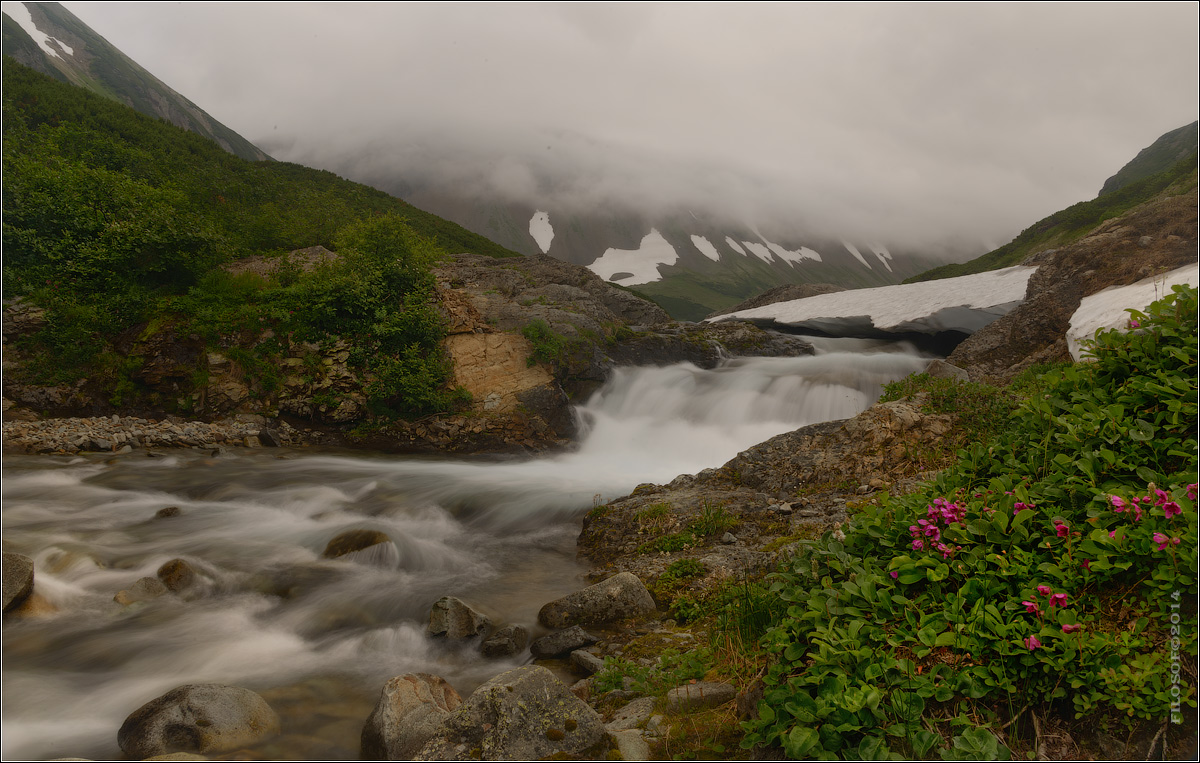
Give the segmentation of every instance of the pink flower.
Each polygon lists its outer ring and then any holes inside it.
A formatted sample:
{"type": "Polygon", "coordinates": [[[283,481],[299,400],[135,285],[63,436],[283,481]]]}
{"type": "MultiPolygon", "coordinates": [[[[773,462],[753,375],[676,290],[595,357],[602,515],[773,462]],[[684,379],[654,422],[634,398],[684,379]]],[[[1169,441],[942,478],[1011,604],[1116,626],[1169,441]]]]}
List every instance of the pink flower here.
{"type": "Polygon", "coordinates": [[[924,548],[924,542],[921,538],[916,538],[912,543],[912,550],[920,550],[924,548]]]}
{"type": "Polygon", "coordinates": [[[1084,559],[1081,563],[1083,567],[1086,571],[1090,572],[1090,560],[1084,559]]]}
{"type": "Polygon", "coordinates": [[[1175,501],[1167,501],[1162,504],[1165,516],[1168,520],[1173,516],[1181,514],[1181,508],[1175,501]]]}
{"type": "Polygon", "coordinates": [[[1036,587],[1037,593],[1043,596],[1049,596],[1051,592],[1051,587],[1044,585],[1040,585],[1036,587]]]}
{"type": "Polygon", "coordinates": [[[1126,502],[1121,497],[1114,495],[1110,495],[1110,501],[1116,513],[1120,513],[1126,510],[1127,506],[1126,502]]]}
{"type": "Polygon", "coordinates": [[[1024,639],[1024,643],[1026,647],[1030,650],[1034,650],[1042,645],[1039,639],[1035,636],[1031,636],[1024,639]]]}
{"type": "Polygon", "coordinates": [[[1082,626],[1078,624],[1063,624],[1062,627],[1062,631],[1068,634],[1076,632],[1081,630],[1082,626]]]}
{"type": "Polygon", "coordinates": [[[1128,322],[1128,329],[1135,329],[1140,327],[1140,322],[1135,319],[1130,318],[1128,322]]]}
{"type": "Polygon", "coordinates": [[[1055,525],[1056,533],[1057,537],[1067,537],[1069,533],[1069,526],[1063,523],[1056,523],[1055,525]]]}
{"type": "Polygon", "coordinates": [[[890,576],[894,579],[898,579],[898,572],[896,571],[891,571],[889,572],[890,576]]]}
{"type": "Polygon", "coordinates": [[[1037,614],[1039,611],[1039,606],[1036,602],[1026,601],[1021,602],[1026,608],[1026,613],[1030,613],[1037,614]]]}
{"type": "Polygon", "coordinates": [[[1049,605],[1052,607],[1062,607],[1066,605],[1067,599],[1067,594],[1063,593],[1057,593],[1049,596],[1049,605]]]}
{"type": "Polygon", "coordinates": [[[1195,483],[1187,485],[1186,490],[1186,494],[1189,500],[1196,501],[1198,487],[1200,487],[1200,485],[1195,483]]]}
{"type": "Polygon", "coordinates": [[[1116,530],[1113,530],[1109,532],[1108,536],[1115,539],[1116,535],[1116,530]]]}

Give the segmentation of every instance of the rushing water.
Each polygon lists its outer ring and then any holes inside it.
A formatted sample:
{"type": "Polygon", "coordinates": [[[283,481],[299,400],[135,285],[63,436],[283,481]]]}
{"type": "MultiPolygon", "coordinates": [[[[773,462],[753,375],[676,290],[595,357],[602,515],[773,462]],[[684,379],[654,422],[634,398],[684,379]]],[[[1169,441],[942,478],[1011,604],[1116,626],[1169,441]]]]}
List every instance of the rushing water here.
{"type": "Polygon", "coordinates": [[[583,568],[574,560],[578,518],[590,506],[626,494],[640,482],[660,482],[723,463],[748,446],[802,425],[855,415],[875,400],[883,383],[920,369],[926,361],[904,346],[854,340],[820,340],[818,356],[792,359],[740,359],[708,372],[690,365],[622,369],[579,411],[587,432],[575,451],[532,461],[463,462],[296,450],[241,451],[216,457],[197,451],[180,451],[155,459],[144,455],[4,458],[4,547],[33,557],[44,614],[4,623],[3,757],[119,757],[115,734],[125,717],[144,702],[184,682],[218,682],[256,688],[281,712],[285,734],[257,752],[266,757],[357,757],[358,732],[387,677],[418,670],[442,675],[464,695],[484,680],[527,659],[489,661],[424,637],[429,606],[442,595],[461,596],[495,621],[535,627],[540,605],[581,586],[583,568]],[[203,574],[197,589],[122,608],[112,597],[172,558],[184,558],[203,574]],[[356,562],[319,559],[330,537],[353,527],[383,530],[395,541],[395,552],[356,562]],[[158,509],[178,506],[179,516],[154,518],[158,509]]]}

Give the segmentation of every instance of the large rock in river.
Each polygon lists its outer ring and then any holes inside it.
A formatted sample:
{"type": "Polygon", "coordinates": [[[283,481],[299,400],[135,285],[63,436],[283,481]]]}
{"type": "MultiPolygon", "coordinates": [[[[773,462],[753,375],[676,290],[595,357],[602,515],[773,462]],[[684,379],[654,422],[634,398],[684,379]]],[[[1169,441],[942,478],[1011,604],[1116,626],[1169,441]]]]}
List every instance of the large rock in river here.
{"type": "Polygon", "coordinates": [[[3,611],[8,612],[21,604],[29,595],[32,591],[34,582],[34,564],[32,559],[20,554],[9,552],[3,552],[3,611]]]}
{"type": "Polygon", "coordinates": [[[491,628],[491,620],[456,597],[447,596],[438,600],[431,608],[427,632],[433,636],[443,636],[450,639],[461,639],[483,634],[491,628]]]}
{"type": "Polygon", "coordinates": [[[141,759],[173,752],[220,753],[238,749],[279,733],[280,723],[278,716],[257,693],[243,688],[214,684],[196,684],[181,686],[143,705],[127,718],[118,732],[118,745],[130,758],[141,759]]]}
{"type": "Polygon", "coordinates": [[[461,696],[443,679],[429,674],[404,674],[391,679],[384,686],[378,703],[363,727],[361,739],[361,758],[368,760],[410,760],[434,734],[447,716],[462,704],[461,696]]]}
{"type": "Polygon", "coordinates": [[[636,575],[624,572],[547,604],[539,612],[538,619],[544,626],[555,629],[561,629],[576,625],[599,624],[630,617],[634,617],[652,612],[656,609],[653,598],[636,575]]]}
{"type": "Polygon", "coordinates": [[[537,760],[552,757],[561,758],[596,757],[607,743],[607,735],[597,712],[573,695],[550,671],[539,666],[527,666],[500,674],[483,684],[449,717],[431,740],[419,752],[413,760],[537,760]]]}

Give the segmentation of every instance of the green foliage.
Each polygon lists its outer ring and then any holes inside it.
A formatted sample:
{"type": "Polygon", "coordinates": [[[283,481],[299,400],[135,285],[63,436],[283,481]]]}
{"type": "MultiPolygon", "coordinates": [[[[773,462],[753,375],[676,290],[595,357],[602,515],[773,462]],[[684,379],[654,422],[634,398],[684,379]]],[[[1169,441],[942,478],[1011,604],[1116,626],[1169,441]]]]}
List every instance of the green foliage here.
{"type": "Polygon", "coordinates": [[[1004,758],[1022,742],[1014,725],[999,739],[991,729],[1030,705],[1103,723],[1182,720],[1181,706],[1196,707],[1195,679],[1171,670],[1171,661],[1196,659],[1197,292],[1178,287],[1144,314],[1131,310],[1136,330],[1100,332],[1090,349],[1096,361],[1050,370],[995,437],[960,451],[958,463],[910,494],[866,506],[844,529],[844,542],[825,535],[772,577],[771,588],[785,612],[761,642],[776,657],[758,719],[747,724],[744,745],[775,744],[790,756],[1004,758]]]}
{"type": "Polygon", "coordinates": [[[703,678],[712,660],[711,651],[705,648],[682,653],[672,649],[662,651],[655,665],[649,667],[618,657],[605,657],[603,668],[594,675],[593,685],[597,692],[605,692],[625,688],[627,683],[632,691],[651,696],[663,696],[669,690],[694,679],[703,678]]]}
{"type": "Polygon", "coordinates": [[[697,540],[691,531],[685,531],[663,535],[638,547],[639,553],[654,552],[673,552],[696,546],[697,540]]]}
{"type": "Polygon", "coordinates": [[[444,390],[450,367],[439,346],[445,330],[435,304],[431,267],[445,247],[498,255],[511,254],[484,239],[379,192],[323,172],[283,163],[242,161],[205,139],[76,88],[55,82],[6,59],[4,65],[3,283],[5,296],[24,295],[47,310],[45,328],[23,343],[37,381],[70,383],[86,376],[113,379],[113,404],[133,404],[139,391],[135,380],[107,357],[118,339],[148,324],[170,323],[183,336],[196,334],[238,362],[258,395],[272,395],[281,382],[276,364],[296,340],[332,344],[343,338],[354,346],[348,362],[368,380],[368,407],[382,416],[412,416],[450,409],[463,402],[465,392],[444,390]],[[274,276],[230,275],[217,266],[253,253],[280,264],[274,276]],[[339,256],[306,272],[281,253],[320,244],[337,250],[339,256]]]}
{"type": "Polygon", "coordinates": [[[958,446],[971,442],[977,442],[991,437],[1002,430],[1018,401],[1010,392],[990,385],[950,378],[941,378],[922,373],[912,375],[886,385],[879,402],[886,402],[913,396],[920,401],[923,412],[938,414],[949,413],[956,417],[955,432],[958,446]]]}
{"type": "Polygon", "coordinates": [[[531,367],[538,363],[553,364],[561,361],[567,348],[568,343],[565,337],[555,332],[545,320],[539,318],[531,321],[521,330],[522,335],[532,344],[532,352],[527,360],[527,365],[531,367]]]}
{"type": "Polygon", "coordinates": [[[689,524],[689,529],[698,536],[702,538],[724,533],[737,525],[737,519],[726,511],[723,505],[714,505],[706,500],[703,505],[700,515],[689,524]]]}

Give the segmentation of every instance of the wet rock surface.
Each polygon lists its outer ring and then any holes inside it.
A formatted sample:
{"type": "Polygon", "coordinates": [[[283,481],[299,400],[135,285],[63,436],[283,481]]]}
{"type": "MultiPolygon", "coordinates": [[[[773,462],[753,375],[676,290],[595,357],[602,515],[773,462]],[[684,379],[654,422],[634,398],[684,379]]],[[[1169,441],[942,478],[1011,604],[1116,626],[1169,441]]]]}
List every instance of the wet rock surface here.
{"type": "Polygon", "coordinates": [[[458,598],[447,596],[438,600],[431,609],[427,631],[431,636],[439,636],[451,639],[462,639],[484,634],[491,628],[491,620],[458,598]]]}
{"type": "Polygon", "coordinates": [[[145,704],[127,718],[118,733],[118,744],[127,755],[138,759],[175,752],[210,753],[228,752],[259,741],[280,732],[280,719],[260,695],[243,688],[214,684],[194,684],[179,687],[145,704]]]}
{"type": "Polygon", "coordinates": [[[435,733],[442,723],[463,702],[460,696],[442,677],[421,673],[400,675],[388,681],[383,688],[378,703],[362,729],[361,758],[368,760],[410,760],[435,733]]]}
{"type": "Polygon", "coordinates": [[[34,582],[34,563],[32,559],[21,554],[10,552],[4,552],[2,561],[3,567],[3,611],[8,612],[22,604],[33,590],[34,582]]]}

